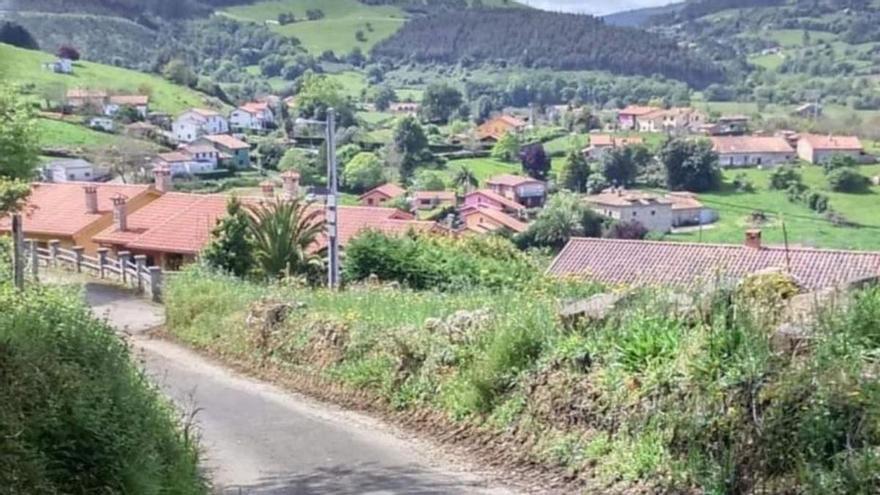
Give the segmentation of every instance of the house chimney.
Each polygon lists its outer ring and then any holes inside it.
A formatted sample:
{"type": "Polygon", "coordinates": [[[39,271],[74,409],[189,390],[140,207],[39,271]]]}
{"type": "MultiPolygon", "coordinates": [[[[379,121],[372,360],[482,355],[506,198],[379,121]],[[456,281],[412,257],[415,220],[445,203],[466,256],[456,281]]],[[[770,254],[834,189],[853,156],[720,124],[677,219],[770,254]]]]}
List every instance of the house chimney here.
{"type": "Polygon", "coordinates": [[[270,181],[265,181],[260,184],[262,195],[266,198],[274,198],[275,194],[274,193],[275,184],[270,181]]]}
{"type": "Polygon", "coordinates": [[[172,187],[172,176],[170,167],[163,165],[159,165],[154,168],[153,172],[155,181],[155,189],[160,192],[163,193],[171,191],[172,187]]]}
{"type": "Polygon", "coordinates": [[[746,231],[745,236],[745,246],[749,248],[756,249],[762,249],[762,234],[761,230],[757,229],[751,229],[746,231]]]}
{"type": "Polygon", "coordinates": [[[283,182],[283,196],[285,200],[293,200],[299,196],[299,187],[300,175],[297,171],[289,170],[280,175],[283,182]]]}
{"type": "Polygon", "coordinates": [[[127,224],[126,203],[128,198],[120,193],[118,193],[111,198],[113,205],[113,213],[114,223],[117,231],[127,231],[127,224]]]}
{"type": "Polygon", "coordinates": [[[85,194],[85,204],[87,213],[94,214],[98,212],[97,186],[93,185],[87,185],[83,187],[85,194]]]}

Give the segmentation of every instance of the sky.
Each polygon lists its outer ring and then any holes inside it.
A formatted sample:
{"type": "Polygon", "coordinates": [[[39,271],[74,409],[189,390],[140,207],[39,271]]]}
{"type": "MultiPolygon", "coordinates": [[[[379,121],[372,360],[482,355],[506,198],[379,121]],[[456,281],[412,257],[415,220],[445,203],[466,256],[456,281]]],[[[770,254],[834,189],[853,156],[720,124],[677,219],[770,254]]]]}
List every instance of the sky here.
{"type": "Polygon", "coordinates": [[[668,4],[673,2],[670,0],[518,0],[522,3],[525,3],[537,8],[548,10],[595,14],[596,15],[601,15],[639,8],[659,6],[668,4]]]}

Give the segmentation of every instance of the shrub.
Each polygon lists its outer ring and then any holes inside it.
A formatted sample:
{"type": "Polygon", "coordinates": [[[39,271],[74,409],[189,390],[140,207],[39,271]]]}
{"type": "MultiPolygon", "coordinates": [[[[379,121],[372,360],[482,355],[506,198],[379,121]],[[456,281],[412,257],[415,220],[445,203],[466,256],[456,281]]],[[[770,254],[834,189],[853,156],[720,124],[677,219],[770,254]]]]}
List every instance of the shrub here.
{"type": "Polygon", "coordinates": [[[801,174],[795,169],[791,167],[784,166],[776,169],[770,174],[770,184],[769,186],[771,190],[787,190],[793,183],[798,187],[804,187],[801,174]]]}
{"type": "Polygon", "coordinates": [[[604,238],[619,239],[642,240],[648,235],[649,231],[645,226],[636,220],[630,221],[615,221],[607,228],[604,234],[604,238]]]}
{"type": "Polygon", "coordinates": [[[92,318],[88,310],[74,297],[62,290],[36,289],[18,294],[7,286],[0,289],[0,371],[0,485],[6,493],[150,493],[207,494],[207,489],[199,473],[197,449],[189,428],[179,424],[174,410],[134,365],[124,343],[104,324],[92,318]]]}
{"type": "Polygon", "coordinates": [[[861,193],[867,191],[870,185],[870,179],[860,174],[852,168],[838,168],[828,173],[827,176],[830,188],[834,191],[848,193],[861,193]]]}

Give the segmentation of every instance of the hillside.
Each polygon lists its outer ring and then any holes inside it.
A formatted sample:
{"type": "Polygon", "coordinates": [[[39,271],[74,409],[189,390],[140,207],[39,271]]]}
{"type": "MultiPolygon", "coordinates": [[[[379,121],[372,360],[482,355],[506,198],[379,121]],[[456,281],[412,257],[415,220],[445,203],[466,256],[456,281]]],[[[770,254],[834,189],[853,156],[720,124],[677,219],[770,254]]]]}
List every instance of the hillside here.
{"type": "Polygon", "coordinates": [[[700,87],[725,79],[722,71],[707,59],[699,57],[666,38],[636,29],[609,26],[600,20],[589,16],[509,9],[484,9],[474,12],[450,11],[410,20],[397,34],[375,46],[373,55],[398,60],[455,64],[461,61],[498,61],[530,67],[545,67],[562,70],[604,70],[623,75],[661,75],[700,87]]]}
{"type": "Polygon", "coordinates": [[[172,113],[176,113],[194,106],[203,106],[207,104],[207,96],[194,90],[174,84],[160,77],[121,68],[83,61],[77,62],[71,75],[58,74],[43,69],[41,64],[54,60],[53,55],[39,51],[25,50],[0,43],[0,57],[3,61],[3,70],[0,74],[0,80],[5,84],[15,84],[37,97],[48,95],[56,98],[61,96],[67,88],[78,87],[128,93],[136,93],[140,91],[148,91],[151,96],[151,106],[154,110],[172,113]]]}

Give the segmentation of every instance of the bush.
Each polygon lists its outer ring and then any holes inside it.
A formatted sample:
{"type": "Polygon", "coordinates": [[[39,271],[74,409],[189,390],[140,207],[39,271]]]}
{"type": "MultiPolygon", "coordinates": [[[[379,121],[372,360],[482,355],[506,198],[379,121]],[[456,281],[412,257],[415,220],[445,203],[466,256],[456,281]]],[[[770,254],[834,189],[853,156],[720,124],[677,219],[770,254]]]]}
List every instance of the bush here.
{"type": "Polygon", "coordinates": [[[770,184],[769,186],[771,190],[787,190],[793,184],[797,185],[797,187],[804,187],[801,174],[795,169],[791,167],[784,166],[776,169],[770,174],[770,184]]]}
{"type": "Polygon", "coordinates": [[[616,221],[607,228],[604,234],[604,238],[618,239],[643,240],[648,235],[649,231],[645,226],[636,220],[630,221],[616,221]]]}
{"type": "Polygon", "coordinates": [[[827,178],[829,183],[829,187],[834,191],[848,193],[862,193],[867,191],[870,186],[870,179],[860,174],[852,168],[838,168],[828,173],[827,178]]]}
{"type": "Polygon", "coordinates": [[[180,425],[172,407],[135,367],[124,343],[104,324],[92,318],[87,308],[67,292],[61,290],[35,289],[22,294],[0,286],[0,366],[0,483],[5,493],[146,493],[207,494],[207,488],[199,472],[197,448],[189,427],[180,425]]]}

